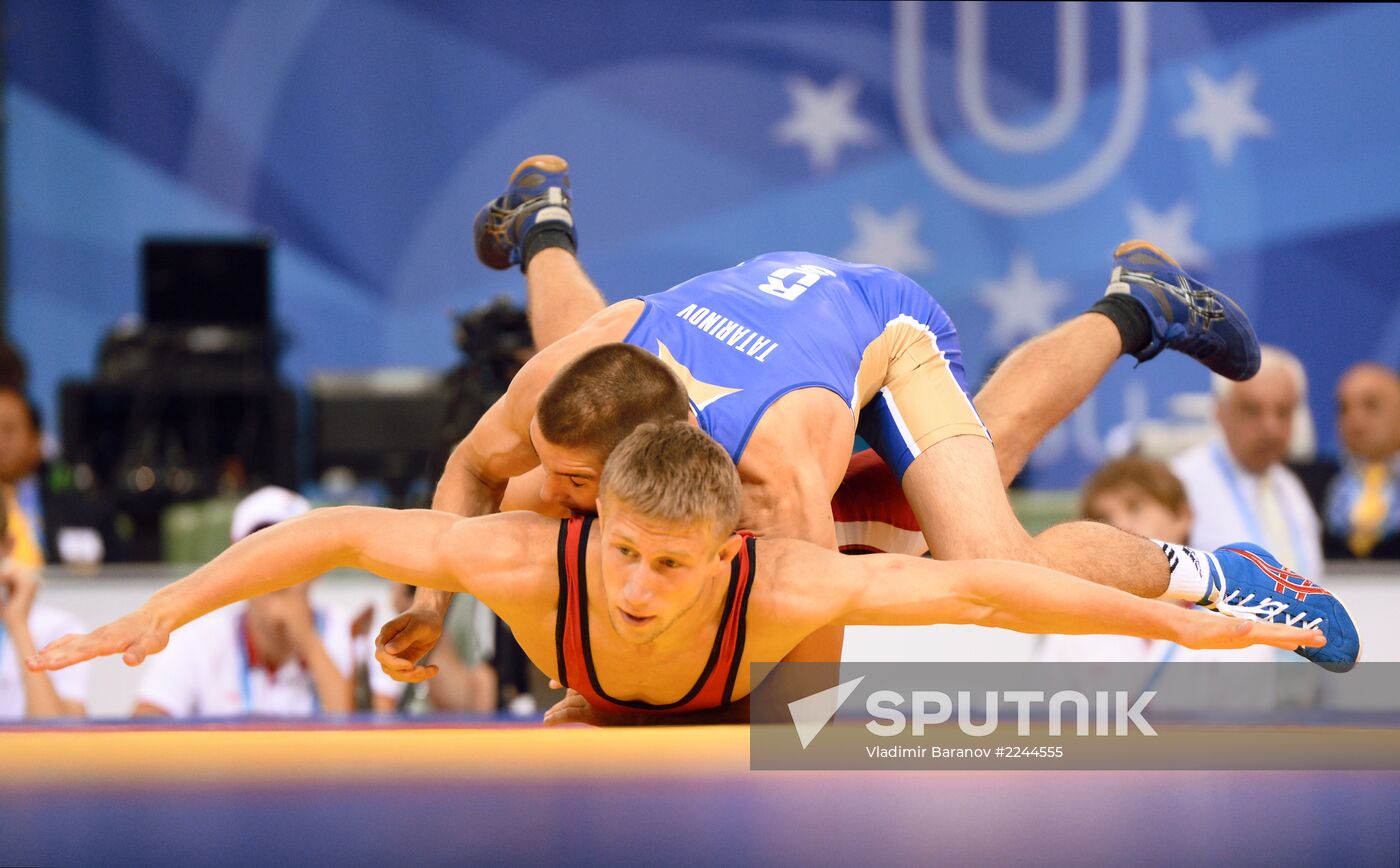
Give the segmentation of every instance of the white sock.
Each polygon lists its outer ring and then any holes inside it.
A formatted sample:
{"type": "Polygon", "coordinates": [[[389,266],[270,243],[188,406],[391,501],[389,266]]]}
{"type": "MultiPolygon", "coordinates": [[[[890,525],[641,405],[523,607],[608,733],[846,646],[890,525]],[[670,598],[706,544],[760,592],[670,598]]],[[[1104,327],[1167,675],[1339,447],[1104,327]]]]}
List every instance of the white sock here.
{"type": "Polygon", "coordinates": [[[1210,560],[1207,553],[1185,546],[1169,543],[1154,539],[1153,542],[1161,548],[1166,556],[1170,570],[1168,590],[1163,594],[1163,599],[1183,600],[1196,603],[1205,598],[1212,585],[1210,560]]]}

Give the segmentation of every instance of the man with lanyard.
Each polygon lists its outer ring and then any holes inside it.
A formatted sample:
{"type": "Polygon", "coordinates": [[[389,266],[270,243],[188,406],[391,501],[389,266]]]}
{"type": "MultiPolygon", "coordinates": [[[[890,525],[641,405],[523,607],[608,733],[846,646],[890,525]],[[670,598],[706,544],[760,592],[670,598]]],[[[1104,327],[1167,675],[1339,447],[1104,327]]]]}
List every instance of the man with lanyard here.
{"type": "MultiPolygon", "coordinates": [[[[312,608],[306,584],[253,598],[246,607],[202,619],[173,639],[169,653],[159,656],[144,671],[134,715],[141,716],[204,717],[265,716],[306,716],[320,712],[341,713],[353,710],[353,656],[350,622],[333,611],[312,608]]],[[[307,500],[286,489],[269,486],[250,494],[235,508],[230,535],[235,543],[259,530],[310,511],[307,500]]]]}
{"type": "Polygon", "coordinates": [[[1185,485],[1195,518],[1190,534],[1194,546],[1208,549],[1238,538],[1257,541],[1298,572],[1315,580],[1323,577],[1320,521],[1296,475],[1284,465],[1298,408],[1306,396],[1306,377],[1299,360],[1280,348],[1267,346],[1262,349],[1260,373],[1244,384],[1217,380],[1217,417],[1222,437],[1197,446],[1172,460],[1172,469],[1185,485]]]}

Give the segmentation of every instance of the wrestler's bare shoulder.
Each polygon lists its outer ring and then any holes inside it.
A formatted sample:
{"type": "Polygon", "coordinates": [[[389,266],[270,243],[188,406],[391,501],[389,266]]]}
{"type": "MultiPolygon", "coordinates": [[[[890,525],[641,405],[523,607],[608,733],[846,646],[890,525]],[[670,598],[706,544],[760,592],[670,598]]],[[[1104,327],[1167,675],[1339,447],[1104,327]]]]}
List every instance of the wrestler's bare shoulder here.
{"type": "Polygon", "coordinates": [[[840,608],[840,596],[832,594],[833,580],[840,580],[836,574],[845,564],[840,555],[805,541],[786,539],[757,539],[755,543],[756,579],[750,602],[750,614],[772,621],[799,624],[806,630],[829,622],[840,608]]]}
{"type": "Polygon", "coordinates": [[[557,592],[557,567],[553,555],[557,547],[560,521],[524,510],[461,519],[456,521],[443,540],[444,554],[457,572],[481,578],[489,575],[489,592],[476,594],[485,601],[490,597],[513,597],[515,603],[536,598],[552,599],[557,592]]]}
{"type": "Polygon", "coordinates": [[[645,307],[645,302],[641,299],[632,298],[615,303],[593,315],[581,325],[574,335],[587,335],[591,341],[599,343],[617,342],[622,340],[640,317],[645,307]]]}

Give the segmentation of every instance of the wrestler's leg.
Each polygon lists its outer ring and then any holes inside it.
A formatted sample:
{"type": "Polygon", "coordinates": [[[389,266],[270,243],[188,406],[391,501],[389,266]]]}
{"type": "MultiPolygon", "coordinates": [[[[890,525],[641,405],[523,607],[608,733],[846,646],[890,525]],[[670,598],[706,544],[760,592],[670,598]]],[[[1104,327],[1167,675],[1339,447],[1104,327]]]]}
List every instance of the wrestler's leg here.
{"type": "Polygon", "coordinates": [[[607,306],[606,300],[585,272],[574,253],[564,247],[548,247],[537,252],[529,259],[525,277],[527,292],[527,311],[536,348],[540,349],[574,331],[587,319],[607,306]]]}
{"type": "Polygon", "coordinates": [[[1143,596],[1156,597],[1168,590],[1168,556],[1151,541],[1096,523],[1080,522],[1054,529],[1041,540],[1033,539],[1017,519],[1008,500],[993,442],[967,394],[956,328],[935,301],[906,287],[898,288],[903,316],[894,320],[883,336],[890,360],[883,374],[879,392],[863,407],[858,429],[896,475],[934,556],[941,559],[997,558],[1041,564],[1143,596]]]}
{"type": "Polygon", "coordinates": [[[996,444],[1002,481],[1009,484],[1040,440],[1086,398],[1120,354],[1129,354],[1144,362],[1166,349],[1173,349],[1195,358],[1215,373],[1236,380],[1248,379],[1259,369],[1259,343],[1246,314],[1232,299],[1187,275],[1167,253],[1145,241],[1129,241],[1117,247],[1107,292],[1090,311],[1021,346],[1008,357],[977,396],[976,405],[996,444]]]}
{"type": "MultiPolygon", "coordinates": [[[[1123,560],[1137,565],[1136,581],[1130,586],[1111,576],[1101,583],[1122,587],[1140,596],[1157,597],[1167,589],[1165,560],[1156,545],[1100,524],[1081,522],[1058,525],[1031,539],[1015,519],[1004,497],[987,497],[984,502],[962,502],[963,495],[978,492],[975,456],[945,458],[955,465],[948,475],[959,479],[956,513],[949,518],[924,519],[944,522],[944,533],[920,533],[919,528],[934,525],[920,522],[894,473],[870,451],[853,456],[851,468],[832,502],[841,551],[852,554],[887,552],[919,555],[928,550],[931,540],[938,540],[943,558],[988,557],[1028,560],[1088,578],[1102,573],[1097,563],[1104,560],[1123,560]],[[980,517],[989,514],[1000,516],[992,525],[1002,532],[990,533],[980,517]]],[[[938,491],[932,459],[921,464],[917,459],[905,474],[906,484],[927,491],[938,491]]],[[[925,516],[935,510],[925,503],[925,516]]]]}
{"type": "Polygon", "coordinates": [[[1009,486],[1042,439],[1086,399],[1124,350],[1118,327],[1107,317],[1090,311],[1018,346],[999,366],[974,399],[976,407],[995,444],[1002,483],[1009,486]]]}
{"type": "Polygon", "coordinates": [[[1145,597],[1160,597],[1168,590],[1169,574],[1167,557],[1155,543],[1103,524],[1083,521],[1061,524],[1033,539],[1016,518],[1002,485],[993,446],[985,437],[955,436],[927,446],[905,470],[901,484],[933,552],[941,559],[994,558],[1037,563],[1145,597]]]}
{"type": "Polygon", "coordinates": [[[499,271],[518,265],[526,275],[527,310],[537,350],[576,330],[586,320],[606,306],[606,301],[576,260],[577,238],[572,215],[572,194],[568,162],[557,155],[542,154],[526,158],[511,173],[504,192],[486,204],[477,214],[473,229],[476,252],[482,263],[499,271]]]}

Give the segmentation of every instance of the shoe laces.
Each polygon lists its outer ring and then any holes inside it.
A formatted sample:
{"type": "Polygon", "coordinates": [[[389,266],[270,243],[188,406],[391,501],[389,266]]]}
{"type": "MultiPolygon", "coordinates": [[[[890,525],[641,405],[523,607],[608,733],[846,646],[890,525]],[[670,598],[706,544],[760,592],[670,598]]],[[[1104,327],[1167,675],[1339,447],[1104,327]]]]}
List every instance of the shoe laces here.
{"type": "Polygon", "coordinates": [[[569,206],[570,200],[561,187],[548,187],[538,194],[507,208],[505,197],[499,197],[490,204],[492,219],[488,222],[487,231],[509,243],[516,243],[519,239],[515,237],[519,222],[529,214],[549,206],[569,206]]]}
{"type": "Polygon", "coordinates": [[[1214,575],[1219,577],[1219,597],[1208,606],[1227,616],[1258,621],[1273,622],[1281,615],[1284,626],[1297,626],[1307,629],[1316,628],[1325,619],[1321,616],[1314,617],[1311,621],[1304,621],[1309,616],[1305,610],[1290,614],[1290,603],[1285,599],[1275,599],[1267,595],[1256,603],[1254,593],[1245,594],[1241,589],[1228,590],[1224,585],[1224,571],[1215,555],[1211,552],[1207,556],[1214,566],[1214,575]]]}
{"type": "Polygon", "coordinates": [[[1291,614],[1289,603],[1285,600],[1278,600],[1267,596],[1254,604],[1255,593],[1242,596],[1243,591],[1236,589],[1220,599],[1215,604],[1218,611],[1233,617],[1268,622],[1272,622],[1281,615],[1284,626],[1298,626],[1308,629],[1316,628],[1324,619],[1319,616],[1307,622],[1308,614],[1305,610],[1291,614]]]}
{"type": "Polygon", "coordinates": [[[1178,276],[1176,281],[1166,280],[1153,273],[1124,269],[1124,278],[1146,285],[1153,285],[1173,295],[1185,304],[1193,321],[1199,321],[1200,327],[1208,331],[1210,323],[1227,319],[1227,311],[1215,291],[1206,286],[1189,281],[1183,276],[1178,276]]]}

